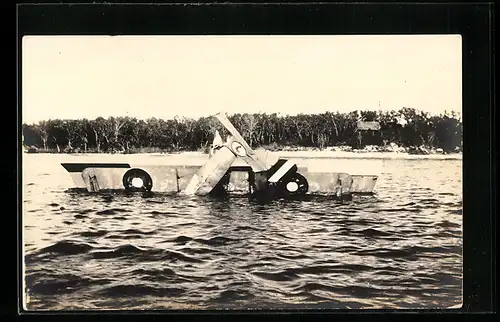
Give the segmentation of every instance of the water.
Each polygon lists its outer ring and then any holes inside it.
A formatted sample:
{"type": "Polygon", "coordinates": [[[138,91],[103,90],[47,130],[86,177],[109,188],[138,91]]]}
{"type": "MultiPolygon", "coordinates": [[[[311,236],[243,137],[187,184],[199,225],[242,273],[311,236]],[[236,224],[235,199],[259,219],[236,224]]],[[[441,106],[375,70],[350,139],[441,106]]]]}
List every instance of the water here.
{"type": "MultiPolygon", "coordinates": [[[[353,308],[446,308],[462,302],[462,217],[461,160],[384,160],[375,196],[355,197],[353,201],[343,203],[321,199],[292,202],[277,201],[267,205],[260,205],[243,198],[217,201],[204,198],[184,198],[162,195],[93,194],[70,190],[72,180],[59,164],[67,156],[25,155],[23,211],[25,258],[25,282],[29,309],[73,310],[78,309],[232,309],[261,308],[266,309],[353,308]]],[[[363,160],[364,167],[369,169],[375,160],[363,160]]]]}

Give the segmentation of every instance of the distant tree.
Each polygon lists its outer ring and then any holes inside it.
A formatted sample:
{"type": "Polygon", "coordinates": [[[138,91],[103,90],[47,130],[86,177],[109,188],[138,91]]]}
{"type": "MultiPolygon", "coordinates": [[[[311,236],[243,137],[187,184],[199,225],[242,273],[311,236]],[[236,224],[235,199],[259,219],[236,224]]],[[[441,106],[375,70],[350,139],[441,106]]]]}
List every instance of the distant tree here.
{"type": "Polygon", "coordinates": [[[117,141],[118,145],[122,151],[129,152],[132,147],[136,147],[139,142],[139,137],[141,130],[141,128],[144,124],[144,122],[140,122],[135,118],[123,117],[123,123],[118,132],[118,136],[117,141]]]}
{"type": "Polygon", "coordinates": [[[101,150],[102,144],[105,139],[105,135],[104,135],[106,127],[107,127],[105,118],[99,117],[94,120],[90,121],[90,127],[94,136],[94,140],[97,151],[97,152],[101,152],[101,150]]]}
{"type": "Polygon", "coordinates": [[[36,131],[38,135],[39,135],[43,145],[43,149],[46,150],[47,150],[48,146],[49,130],[49,122],[45,121],[40,121],[42,122],[39,122],[38,126],[35,126],[36,131]]]}
{"type": "Polygon", "coordinates": [[[56,125],[64,134],[64,141],[66,142],[66,146],[68,151],[73,151],[74,149],[73,143],[77,140],[82,137],[83,129],[83,122],[76,120],[60,120],[56,125]]]}
{"type": "MultiPolygon", "coordinates": [[[[234,114],[227,116],[251,146],[259,146],[264,144],[293,145],[323,148],[336,145],[350,145],[358,148],[365,144],[386,145],[392,143],[404,146],[418,146],[439,147],[448,152],[462,147],[462,122],[459,113],[447,112],[441,115],[431,116],[427,113],[411,108],[404,107],[398,111],[355,111],[347,113],[333,113],[285,115],[258,113],[234,114]],[[358,127],[360,118],[366,122],[375,121],[380,122],[380,130],[366,131],[362,133],[358,127]]],[[[215,117],[204,117],[196,119],[178,117],[167,120],[152,118],[145,120],[127,117],[111,117],[107,119],[99,117],[93,120],[45,120],[32,125],[23,124],[22,130],[26,144],[47,150],[56,149],[59,153],[64,146],[67,152],[79,150],[87,151],[95,148],[97,152],[116,151],[130,151],[134,148],[157,148],[167,150],[190,150],[205,149],[211,142],[216,130],[223,136],[228,133],[215,117]]]]}

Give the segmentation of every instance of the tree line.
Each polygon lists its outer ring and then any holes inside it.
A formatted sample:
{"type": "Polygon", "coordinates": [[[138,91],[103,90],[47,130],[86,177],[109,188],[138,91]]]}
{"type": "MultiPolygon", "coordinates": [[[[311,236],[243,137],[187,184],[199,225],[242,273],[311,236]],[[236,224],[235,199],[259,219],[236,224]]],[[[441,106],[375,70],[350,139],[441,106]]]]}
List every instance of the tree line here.
{"type": "MultiPolygon", "coordinates": [[[[262,113],[254,114],[231,114],[228,118],[252,147],[263,146],[289,146],[312,147],[321,149],[333,146],[350,146],[354,148],[361,148],[366,145],[385,146],[392,143],[405,147],[418,147],[441,148],[446,153],[462,146],[462,123],[458,114],[453,112],[433,115],[410,108],[403,108],[398,111],[355,111],[348,113],[299,114],[294,116],[262,113]],[[380,123],[380,130],[359,131],[358,126],[359,117],[364,121],[376,121],[380,123]]],[[[223,135],[228,133],[215,117],[203,117],[196,119],[178,117],[166,120],[155,118],[144,120],[128,117],[99,117],[93,120],[83,119],[73,119],[69,120],[53,119],[42,121],[35,124],[23,124],[22,129],[25,146],[41,151],[50,152],[123,152],[128,153],[154,151],[193,151],[207,148],[211,143],[216,129],[223,135]]]]}

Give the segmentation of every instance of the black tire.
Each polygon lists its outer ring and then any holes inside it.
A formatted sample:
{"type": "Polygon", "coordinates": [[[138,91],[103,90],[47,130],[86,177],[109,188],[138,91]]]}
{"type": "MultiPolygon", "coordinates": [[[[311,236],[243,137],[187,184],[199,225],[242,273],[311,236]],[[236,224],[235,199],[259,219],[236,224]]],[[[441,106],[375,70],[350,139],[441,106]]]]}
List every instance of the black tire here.
{"type": "Polygon", "coordinates": [[[305,177],[298,173],[294,173],[292,177],[291,177],[283,183],[281,187],[281,191],[282,197],[287,198],[293,198],[305,196],[308,191],[309,187],[307,179],[305,177]],[[295,191],[291,191],[287,189],[287,185],[292,182],[296,183],[298,187],[295,191]]]}
{"type": "Polygon", "coordinates": [[[151,191],[153,184],[151,176],[145,171],[141,169],[130,169],[124,174],[122,182],[124,187],[126,191],[143,191],[147,192],[151,191]],[[132,185],[132,180],[135,178],[139,178],[141,179],[143,183],[142,187],[138,188],[137,188],[132,185]]]}

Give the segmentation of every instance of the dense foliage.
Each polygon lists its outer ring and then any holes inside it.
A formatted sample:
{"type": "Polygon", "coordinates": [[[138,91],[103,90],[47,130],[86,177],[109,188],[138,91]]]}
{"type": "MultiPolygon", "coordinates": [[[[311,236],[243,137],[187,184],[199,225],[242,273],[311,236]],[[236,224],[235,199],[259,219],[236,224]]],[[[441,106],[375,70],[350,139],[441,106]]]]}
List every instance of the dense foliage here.
{"type": "MultiPolygon", "coordinates": [[[[294,146],[322,148],[334,146],[347,145],[357,148],[367,145],[385,146],[392,143],[402,146],[423,146],[443,149],[445,153],[461,147],[462,123],[458,115],[453,112],[435,116],[409,108],[404,108],[399,111],[380,112],[372,111],[360,111],[363,121],[379,121],[382,128],[378,131],[357,131],[358,111],[347,113],[300,114],[295,116],[282,116],[275,114],[233,114],[228,117],[251,146],[294,146]]],[[[224,135],[225,130],[215,117],[206,117],[197,119],[179,118],[166,120],[154,118],[143,120],[126,117],[111,117],[107,119],[100,117],[94,120],[62,120],[58,119],[42,121],[37,124],[23,124],[24,145],[43,151],[52,152],[108,152],[189,151],[204,149],[211,143],[215,130],[224,135]]]]}

